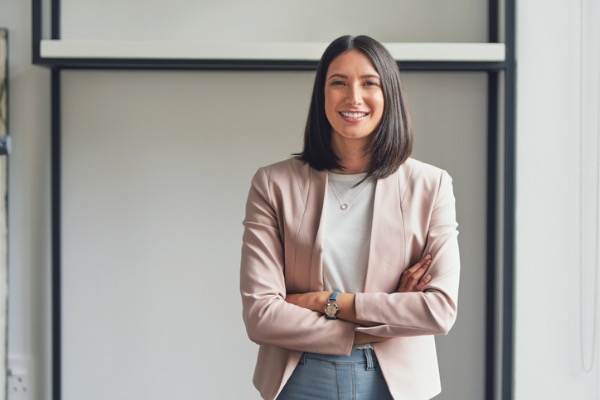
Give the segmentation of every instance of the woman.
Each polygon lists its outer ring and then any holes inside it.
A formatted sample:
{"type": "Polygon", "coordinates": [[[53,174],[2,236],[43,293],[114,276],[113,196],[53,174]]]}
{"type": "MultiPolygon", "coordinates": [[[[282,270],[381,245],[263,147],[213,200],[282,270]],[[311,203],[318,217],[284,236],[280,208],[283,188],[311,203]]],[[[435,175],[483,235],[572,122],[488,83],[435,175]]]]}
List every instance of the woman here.
{"type": "Polygon", "coordinates": [[[305,133],[304,149],[297,157],[259,169],[253,178],[247,202],[241,266],[241,288],[244,320],[250,339],[261,345],[253,382],[265,399],[334,399],[351,398],[382,399],[430,399],[441,391],[433,334],[447,334],[456,319],[459,272],[458,235],[451,178],[445,171],[409,158],[412,147],[412,132],[397,64],[381,44],[368,36],[343,36],[328,45],[318,66],[305,133]]]}

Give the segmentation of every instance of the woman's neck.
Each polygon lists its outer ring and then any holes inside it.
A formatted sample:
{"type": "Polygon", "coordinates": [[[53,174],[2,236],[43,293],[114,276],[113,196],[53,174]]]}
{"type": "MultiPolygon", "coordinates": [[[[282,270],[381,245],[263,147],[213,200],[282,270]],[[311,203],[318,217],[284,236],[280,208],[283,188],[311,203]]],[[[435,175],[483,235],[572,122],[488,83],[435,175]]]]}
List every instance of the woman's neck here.
{"type": "Polygon", "coordinates": [[[356,174],[368,172],[370,163],[349,163],[342,160],[341,163],[342,168],[336,168],[331,170],[331,172],[342,174],[356,174]]]}
{"type": "Polygon", "coordinates": [[[333,150],[340,160],[340,165],[344,168],[334,169],[331,172],[343,174],[354,174],[368,172],[371,164],[371,156],[364,156],[364,142],[356,140],[358,141],[334,141],[333,146],[333,150]]]}

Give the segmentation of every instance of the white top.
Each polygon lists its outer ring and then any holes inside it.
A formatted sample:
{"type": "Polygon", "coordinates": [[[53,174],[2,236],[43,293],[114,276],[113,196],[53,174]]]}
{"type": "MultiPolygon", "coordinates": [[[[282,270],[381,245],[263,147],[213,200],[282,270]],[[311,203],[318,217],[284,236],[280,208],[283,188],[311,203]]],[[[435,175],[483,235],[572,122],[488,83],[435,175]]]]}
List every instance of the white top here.
{"type": "Polygon", "coordinates": [[[349,175],[345,175],[328,172],[329,179],[327,200],[325,206],[325,224],[323,250],[324,288],[328,290],[352,293],[363,292],[366,276],[371,234],[375,188],[375,181],[371,179],[366,180],[355,187],[355,185],[366,177],[366,173],[349,175]],[[342,204],[348,204],[344,210],[342,204]]]}

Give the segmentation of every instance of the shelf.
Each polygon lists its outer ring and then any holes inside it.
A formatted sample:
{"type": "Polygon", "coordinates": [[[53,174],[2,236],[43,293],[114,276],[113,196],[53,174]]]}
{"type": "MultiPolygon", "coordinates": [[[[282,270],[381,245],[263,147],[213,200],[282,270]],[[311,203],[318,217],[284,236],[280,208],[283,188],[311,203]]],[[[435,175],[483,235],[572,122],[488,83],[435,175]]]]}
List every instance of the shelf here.
{"type": "MultiPolygon", "coordinates": [[[[318,61],[328,43],[312,43],[292,42],[288,43],[274,42],[257,43],[253,42],[222,43],[190,42],[128,41],[67,40],[40,40],[40,57],[42,61],[63,60],[146,60],[186,60],[190,61],[229,60],[233,62],[243,60],[268,61],[302,61],[311,62],[318,61]]],[[[505,62],[505,45],[501,43],[384,43],[396,60],[402,62],[505,62]]]]}

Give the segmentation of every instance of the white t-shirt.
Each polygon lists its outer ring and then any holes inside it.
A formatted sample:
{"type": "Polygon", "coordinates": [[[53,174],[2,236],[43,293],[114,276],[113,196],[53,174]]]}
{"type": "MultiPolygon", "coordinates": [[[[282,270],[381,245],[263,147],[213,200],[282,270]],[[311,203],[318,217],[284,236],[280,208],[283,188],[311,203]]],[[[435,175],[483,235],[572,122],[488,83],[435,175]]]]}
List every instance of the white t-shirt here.
{"type": "Polygon", "coordinates": [[[323,248],[324,288],[328,290],[352,293],[363,292],[366,276],[370,245],[375,189],[375,181],[371,179],[365,180],[355,187],[355,185],[366,177],[366,173],[347,175],[328,172],[329,183],[327,200],[325,206],[325,223],[323,248]]]}

